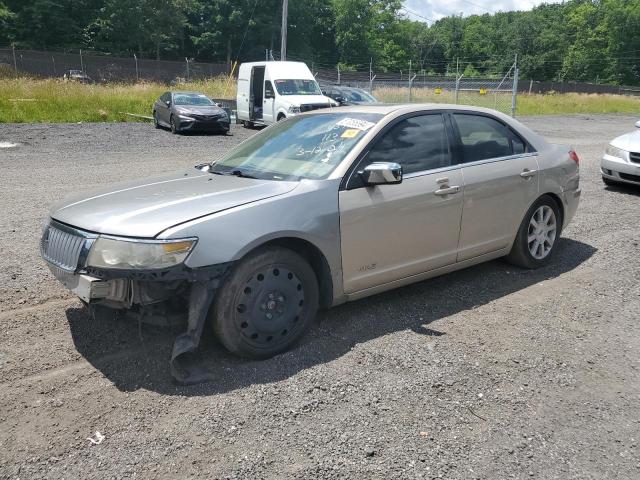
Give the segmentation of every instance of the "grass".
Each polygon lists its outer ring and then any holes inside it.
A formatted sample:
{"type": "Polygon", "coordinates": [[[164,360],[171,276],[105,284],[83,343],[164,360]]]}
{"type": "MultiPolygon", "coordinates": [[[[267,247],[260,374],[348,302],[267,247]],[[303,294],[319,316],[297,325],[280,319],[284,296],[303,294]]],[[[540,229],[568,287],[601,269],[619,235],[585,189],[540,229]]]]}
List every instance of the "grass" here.
{"type": "MultiPolygon", "coordinates": [[[[86,85],[54,79],[42,80],[23,78],[0,78],[0,123],[55,122],[97,122],[120,121],[141,121],[124,113],[130,113],[142,115],[151,115],[151,105],[169,87],[159,84],[150,83],[95,85],[86,85]]],[[[227,77],[219,77],[210,80],[187,83],[171,88],[200,91],[214,98],[235,98],[235,82],[227,82],[227,77]]]]}
{"type": "MultiPolygon", "coordinates": [[[[125,115],[127,113],[150,115],[153,102],[170,87],[152,83],[95,85],[86,85],[54,79],[12,78],[0,75],[0,123],[141,121],[141,119],[125,115]]],[[[573,114],[582,113],[640,113],[640,97],[570,93],[566,94],[522,94],[518,96],[517,115],[573,114]]],[[[214,98],[236,98],[236,84],[223,76],[209,80],[186,83],[173,88],[201,91],[214,98]]],[[[507,93],[496,96],[488,92],[464,91],[459,94],[459,103],[488,107],[510,113],[511,95],[507,93]]],[[[415,88],[412,92],[412,102],[455,103],[453,91],[415,88]]],[[[373,91],[381,101],[396,103],[406,102],[408,98],[408,88],[380,88],[373,91]]]]}
{"type": "MultiPolygon", "coordinates": [[[[640,114],[640,97],[604,94],[587,94],[573,93],[559,94],[552,93],[548,94],[519,94],[517,98],[517,115],[543,115],[593,113],[623,113],[640,114]]],[[[501,93],[496,96],[489,91],[481,95],[479,91],[461,91],[458,98],[459,103],[496,109],[510,114],[512,97],[510,93],[501,93]]],[[[439,103],[455,103],[455,96],[453,91],[449,90],[436,91],[432,89],[412,89],[412,102],[439,103]]],[[[395,103],[403,103],[408,101],[408,88],[380,88],[373,91],[375,97],[384,102],[395,103]]]]}

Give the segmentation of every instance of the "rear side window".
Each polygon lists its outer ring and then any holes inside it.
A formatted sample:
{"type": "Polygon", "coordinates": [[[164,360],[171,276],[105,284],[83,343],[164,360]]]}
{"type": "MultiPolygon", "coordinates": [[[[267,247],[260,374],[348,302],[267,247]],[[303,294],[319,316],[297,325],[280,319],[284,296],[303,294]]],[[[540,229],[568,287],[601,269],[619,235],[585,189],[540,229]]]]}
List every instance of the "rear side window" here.
{"type": "Polygon", "coordinates": [[[407,174],[449,166],[450,162],[449,145],[442,114],[431,114],[408,118],[397,123],[375,144],[368,155],[367,164],[375,162],[398,162],[403,168],[403,173],[407,174]]]}
{"type": "Polygon", "coordinates": [[[489,117],[469,114],[453,114],[460,134],[462,146],[464,162],[471,162],[525,153],[526,145],[522,140],[512,133],[510,129],[500,122],[489,117]]]}

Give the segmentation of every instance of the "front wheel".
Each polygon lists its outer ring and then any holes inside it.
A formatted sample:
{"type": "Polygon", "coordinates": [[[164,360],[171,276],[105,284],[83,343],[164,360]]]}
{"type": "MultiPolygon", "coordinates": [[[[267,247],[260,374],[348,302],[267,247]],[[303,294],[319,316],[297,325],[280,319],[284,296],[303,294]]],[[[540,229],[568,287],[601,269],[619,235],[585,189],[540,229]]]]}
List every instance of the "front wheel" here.
{"type": "Polygon", "coordinates": [[[517,266],[530,269],[538,268],[548,262],[551,257],[560,234],[561,226],[561,218],[558,206],[552,197],[545,195],[537,200],[529,209],[520,226],[510,253],[506,257],[507,261],[517,266]]]}
{"type": "Polygon", "coordinates": [[[259,359],[268,358],[288,349],[303,336],[312,323],[318,309],[319,295],[318,281],[312,268],[300,255],[288,249],[279,247],[271,247],[258,250],[250,254],[238,264],[220,289],[210,314],[215,334],[221,342],[230,352],[243,357],[259,359]]]}
{"type": "Polygon", "coordinates": [[[157,114],[154,110],[153,115],[153,123],[155,128],[158,129],[160,128],[160,125],[157,116],[157,114]]]}
{"type": "Polygon", "coordinates": [[[172,134],[177,134],[178,132],[177,128],[175,124],[174,118],[172,115],[170,118],[170,129],[172,134]]]}

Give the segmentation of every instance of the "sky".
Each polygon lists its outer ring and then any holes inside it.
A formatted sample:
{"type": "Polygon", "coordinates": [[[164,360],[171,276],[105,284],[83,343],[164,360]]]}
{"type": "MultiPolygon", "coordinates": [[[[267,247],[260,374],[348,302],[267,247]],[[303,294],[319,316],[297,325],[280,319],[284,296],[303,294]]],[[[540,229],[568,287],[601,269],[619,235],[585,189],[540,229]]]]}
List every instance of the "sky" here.
{"type": "Polygon", "coordinates": [[[464,16],[478,14],[491,13],[501,11],[524,10],[529,10],[542,3],[557,3],[562,0],[450,0],[405,0],[403,3],[405,7],[405,12],[410,19],[414,20],[425,21],[430,24],[434,21],[446,16],[463,14],[464,16]]]}

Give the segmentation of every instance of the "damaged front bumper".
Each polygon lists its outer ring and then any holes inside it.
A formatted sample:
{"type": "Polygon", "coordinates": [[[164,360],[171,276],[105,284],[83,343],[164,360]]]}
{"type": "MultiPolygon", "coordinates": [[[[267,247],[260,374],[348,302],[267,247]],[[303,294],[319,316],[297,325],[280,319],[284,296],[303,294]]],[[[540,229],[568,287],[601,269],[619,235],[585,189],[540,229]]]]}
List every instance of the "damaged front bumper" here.
{"type": "Polygon", "coordinates": [[[82,231],[53,221],[44,231],[41,246],[41,254],[55,277],[68,289],[89,305],[100,305],[118,310],[124,310],[137,313],[138,319],[144,321],[145,316],[169,315],[170,308],[181,308],[186,313],[187,330],[175,339],[171,359],[171,373],[179,383],[194,383],[200,380],[198,375],[185,368],[180,361],[180,356],[197,348],[208,312],[218,287],[231,267],[232,262],[193,269],[182,264],[163,269],[144,270],[103,269],[86,266],[86,259],[92,244],[99,235],[82,231]]]}

